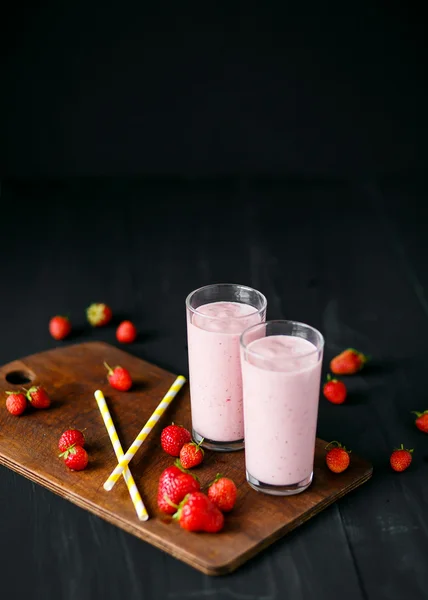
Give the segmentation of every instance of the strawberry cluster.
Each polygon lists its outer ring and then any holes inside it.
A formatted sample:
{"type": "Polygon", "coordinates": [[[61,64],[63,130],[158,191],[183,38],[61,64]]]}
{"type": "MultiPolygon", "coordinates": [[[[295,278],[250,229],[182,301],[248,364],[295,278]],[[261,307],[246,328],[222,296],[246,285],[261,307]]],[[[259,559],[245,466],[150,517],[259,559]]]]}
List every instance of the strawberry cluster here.
{"type": "MultiPolygon", "coordinates": [[[[359,372],[368,360],[368,357],[354,349],[348,348],[331,360],[330,365],[330,370],[336,375],[351,375],[359,372]]],[[[326,463],[329,469],[336,473],[340,473],[347,469],[350,463],[350,451],[336,441],[332,441],[326,447],[326,463]]],[[[326,382],[323,387],[323,393],[327,400],[334,404],[343,404],[347,396],[347,390],[345,384],[337,379],[328,374],[326,382]]],[[[413,449],[406,449],[402,443],[400,448],[395,448],[390,457],[390,465],[394,471],[401,472],[407,469],[411,465],[413,449]]],[[[415,424],[418,429],[424,433],[428,433],[428,410],[422,412],[412,411],[416,416],[415,424]]]]}
{"type": "Polygon", "coordinates": [[[204,451],[201,447],[202,440],[198,443],[192,441],[190,432],[185,428],[172,423],[161,432],[161,445],[164,451],[171,456],[176,457],[174,464],[163,471],[159,479],[157,500],[159,509],[177,520],[182,528],[191,531],[201,531],[213,533],[221,530],[224,525],[224,517],[223,513],[232,510],[236,502],[237,490],[235,483],[230,479],[217,474],[214,480],[207,485],[205,494],[201,489],[201,485],[198,477],[189,470],[201,464],[204,458],[204,451]]]}
{"type": "MultiPolygon", "coordinates": [[[[111,309],[106,303],[92,303],[86,310],[86,316],[89,323],[92,327],[104,327],[112,320],[113,314],[111,309]]],[[[63,340],[69,336],[72,330],[72,326],[69,317],[60,315],[56,315],[49,320],[49,331],[52,337],[56,340],[63,340]]],[[[137,336],[137,330],[134,324],[130,320],[125,320],[120,323],[116,330],[116,338],[118,342],[126,344],[134,342],[137,336]]]]}

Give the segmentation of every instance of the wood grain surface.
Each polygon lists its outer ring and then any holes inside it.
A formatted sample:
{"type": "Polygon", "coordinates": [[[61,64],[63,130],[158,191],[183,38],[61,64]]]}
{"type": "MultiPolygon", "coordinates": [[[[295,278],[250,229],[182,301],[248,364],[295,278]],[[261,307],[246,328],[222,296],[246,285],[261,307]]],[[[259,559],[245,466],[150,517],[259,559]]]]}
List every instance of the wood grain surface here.
{"type": "Polygon", "coordinates": [[[225,529],[218,535],[190,534],[159,512],[156,505],[157,483],[162,470],[174,461],[160,449],[159,436],[162,426],[172,421],[190,426],[189,393],[187,384],[131,463],[131,469],[151,517],[147,523],[137,520],[125,483],[121,479],[110,493],[103,490],[103,484],[116,463],[110,442],[92,393],[99,388],[104,392],[123,447],[127,449],[175,378],[173,374],[105,343],[93,342],[55,349],[16,361],[0,368],[0,391],[19,388],[17,384],[9,383],[26,374],[31,383],[45,386],[53,401],[50,410],[31,409],[20,418],[13,417],[3,408],[0,412],[0,462],[52,491],[176,557],[207,574],[218,575],[232,571],[280,537],[312,517],[336,500],[367,480],[373,471],[369,463],[353,455],[351,467],[340,476],[332,474],[324,464],[325,442],[317,439],[314,482],[307,492],[288,498],[278,498],[254,492],[245,482],[244,452],[221,454],[207,451],[204,464],[196,470],[203,486],[212,480],[218,471],[233,478],[239,488],[239,499],[233,512],[227,516],[225,529]],[[58,457],[57,443],[62,431],[71,426],[85,430],[90,461],[88,469],[80,473],[69,471],[58,457]],[[129,393],[117,392],[108,385],[103,361],[124,366],[132,373],[136,385],[129,393]]]}

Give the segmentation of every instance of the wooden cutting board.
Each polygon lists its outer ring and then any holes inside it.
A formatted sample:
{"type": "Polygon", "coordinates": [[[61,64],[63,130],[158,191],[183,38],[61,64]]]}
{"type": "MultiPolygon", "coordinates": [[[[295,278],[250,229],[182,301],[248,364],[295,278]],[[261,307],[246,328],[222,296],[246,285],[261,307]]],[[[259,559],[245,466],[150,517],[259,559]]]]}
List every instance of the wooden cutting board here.
{"type": "Polygon", "coordinates": [[[255,492],[245,483],[244,452],[221,454],[207,451],[204,464],[196,470],[203,484],[208,483],[219,472],[234,479],[239,489],[238,503],[231,514],[227,515],[225,529],[219,534],[193,534],[185,531],[157,510],[156,499],[158,477],[174,461],[160,449],[159,438],[162,427],[173,421],[190,428],[189,390],[187,383],[129,466],[151,517],[148,522],[140,522],[137,518],[124,481],[120,480],[111,492],[105,492],[102,485],[116,464],[116,459],[93,394],[96,389],[101,389],[104,393],[125,452],[176,376],[105,343],[92,342],[55,349],[15,361],[0,368],[0,398],[5,390],[19,389],[19,383],[24,376],[34,384],[44,384],[53,401],[50,410],[31,409],[19,418],[9,415],[2,400],[0,406],[0,462],[28,478],[209,575],[219,575],[233,571],[250,558],[345,494],[369,479],[372,473],[371,464],[353,454],[350,468],[340,476],[329,472],[324,463],[324,441],[317,440],[315,462],[314,482],[307,492],[287,498],[274,497],[255,492]],[[85,430],[90,461],[87,471],[70,472],[58,457],[57,443],[62,432],[70,426],[85,430]],[[128,368],[136,382],[134,388],[126,393],[114,391],[107,383],[103,361],[128,368]]]}

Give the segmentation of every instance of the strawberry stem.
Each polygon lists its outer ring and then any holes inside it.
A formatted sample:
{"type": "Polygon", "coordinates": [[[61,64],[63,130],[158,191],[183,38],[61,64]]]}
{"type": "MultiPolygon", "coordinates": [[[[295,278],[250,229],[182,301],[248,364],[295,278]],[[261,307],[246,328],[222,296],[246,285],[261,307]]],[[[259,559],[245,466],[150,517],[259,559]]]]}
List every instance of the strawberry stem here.
{"type": "Polygon", "coordinates": [[[113,374],[113,370],[104,360],[104,363],[103,363],[108,372],[108,375],[112,375],[113,374]]]}

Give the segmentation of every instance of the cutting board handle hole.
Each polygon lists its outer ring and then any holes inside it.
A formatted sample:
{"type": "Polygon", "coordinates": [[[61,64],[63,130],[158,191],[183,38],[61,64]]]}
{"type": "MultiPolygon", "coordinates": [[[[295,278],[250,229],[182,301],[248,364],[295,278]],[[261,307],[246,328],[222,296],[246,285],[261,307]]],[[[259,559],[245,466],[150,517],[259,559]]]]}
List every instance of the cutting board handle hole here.
{"type": "Polygon", "coordinates": [[[26,384],[32,382],[35,378],[35,374],[27,370],[15,370],[10,372],[5,375],[5,379],[10,383],[16,385],[21,385],[26,384]]]}

